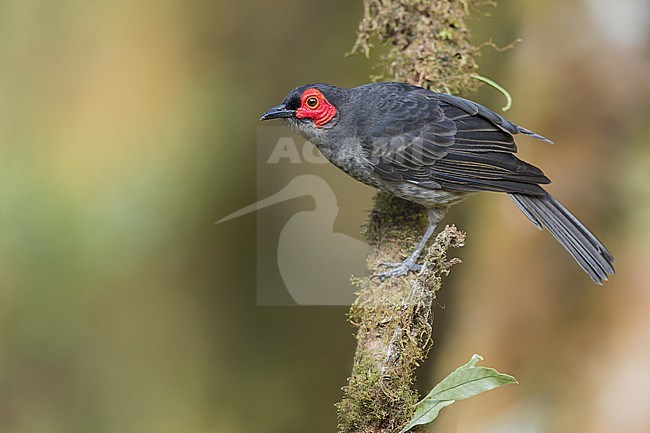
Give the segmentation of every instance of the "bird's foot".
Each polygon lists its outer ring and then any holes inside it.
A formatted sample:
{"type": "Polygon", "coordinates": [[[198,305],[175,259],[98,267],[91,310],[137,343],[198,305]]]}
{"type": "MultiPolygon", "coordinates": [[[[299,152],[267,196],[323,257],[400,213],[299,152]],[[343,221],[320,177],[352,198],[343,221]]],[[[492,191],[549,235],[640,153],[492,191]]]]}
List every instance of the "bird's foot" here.
{"type": "Polygon", "coordinates": [[[381,280],[383,280],[387,278],[401,276],[405,275],[409,272],[418,272],[422,269],[422,265],[415,263],[415,261],[409,258],[400,263],[395,263],[389,262],[381,263],[381,266],[389,268],[387,271],[373,275],[381,280]]]}

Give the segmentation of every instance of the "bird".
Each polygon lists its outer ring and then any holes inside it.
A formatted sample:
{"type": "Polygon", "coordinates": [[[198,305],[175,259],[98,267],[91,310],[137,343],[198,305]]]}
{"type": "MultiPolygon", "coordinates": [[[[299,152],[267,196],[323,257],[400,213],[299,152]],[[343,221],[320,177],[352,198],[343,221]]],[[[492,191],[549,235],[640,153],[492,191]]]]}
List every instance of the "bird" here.
{"type": "Polygon", "coordinates": [[[390,264],[387,270],[376,275],[382,279],[401,276],[421,268],[417,261],[430,238],[450,207],[474,193],[489,191],[506,193],[529,220],[539,229],[547,229],[595,283],[600,284],[615,273],[612,254],[576,217],[543,188],[552,181],[538,168],[518,158],[514,136],[521,134],[546,142],[552,141],[532,131],[517,125],[482,105],[464,98],[405,83],[391,82],[376,82],[352,88],[345,88],[323,83],[306,84],[291,90],[282,103],[267,110],[261,117],[261,121],[279,118],[316,146],[331,163],[358,181],[385,192],[427,207],[428,227],[412,253],[401,263],[390,264]]]}

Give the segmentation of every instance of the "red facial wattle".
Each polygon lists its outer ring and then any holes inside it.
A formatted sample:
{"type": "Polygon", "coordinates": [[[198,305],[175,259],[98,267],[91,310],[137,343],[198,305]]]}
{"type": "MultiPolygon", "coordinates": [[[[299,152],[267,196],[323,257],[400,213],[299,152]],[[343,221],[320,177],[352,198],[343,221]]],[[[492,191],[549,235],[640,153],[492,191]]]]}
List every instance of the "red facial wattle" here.
{"type": "Polygon", "coordinates": [[[301,96],[301,106],[297,109],[295,114],[296,118],[302,119],[305,118],[312,119],[316,127],[320,128],[328,123],[336,116],[337,110],[324,96],[317,88],[312,88],[303,92],[301,96]]]}

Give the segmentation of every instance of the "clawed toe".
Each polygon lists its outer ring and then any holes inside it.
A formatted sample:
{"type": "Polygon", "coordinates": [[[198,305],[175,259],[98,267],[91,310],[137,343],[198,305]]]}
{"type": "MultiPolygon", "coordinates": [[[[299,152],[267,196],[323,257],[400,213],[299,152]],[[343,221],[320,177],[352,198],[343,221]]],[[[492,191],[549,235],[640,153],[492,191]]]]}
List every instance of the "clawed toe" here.
{"type": "Polygon", "coordinates": [[[385,262],[380,264],[380,266],[391,268],[386,271],[373,275],[382,280],[391,277],[395,277],[405,275],[409,272],[417,272],[421,270],[423,266],[407,259],[404,262],[398,263],[385,262]]]}

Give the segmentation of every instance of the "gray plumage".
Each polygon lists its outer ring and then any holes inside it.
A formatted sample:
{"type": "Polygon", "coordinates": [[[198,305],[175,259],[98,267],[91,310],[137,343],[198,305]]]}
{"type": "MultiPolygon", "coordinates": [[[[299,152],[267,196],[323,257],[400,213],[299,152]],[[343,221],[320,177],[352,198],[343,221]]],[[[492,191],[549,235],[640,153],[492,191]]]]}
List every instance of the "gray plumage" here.
{"type": "MultiPolygon", "coordinates": [[[[525,215],[539,228],[545,228],[560,242],[594,281],[600,283],[614,272],[612,255],[594,235],[541,186],[551,182],[540,169],[516,157],[515,135],[522,134],[547,142],[551,141],[511,122],[480,104],[461,98],[402,83],[373,83],[350,89],[344,89],[326,84],[312,84],[299,87],[290,92],[283,104],[268,111],[261,119],[281,117],[315,145],[336,166],[357,180],[405,199],[419,203],[430,209],[428,236],[444,216],[449,206],[459,202],[469,194],[483,190],[508,193],[525,215]],[[336,112],[311,110],[305,106],[306,97],[314,93],[324,104],[333,106],[336,112]],[[318,117],[329,113],[325,120],[318,117]]],[[[381,276],[400,275],[417,267],[416,260],[428,238],[426,235],[414,253],[401,265],[381,276]]]]}

